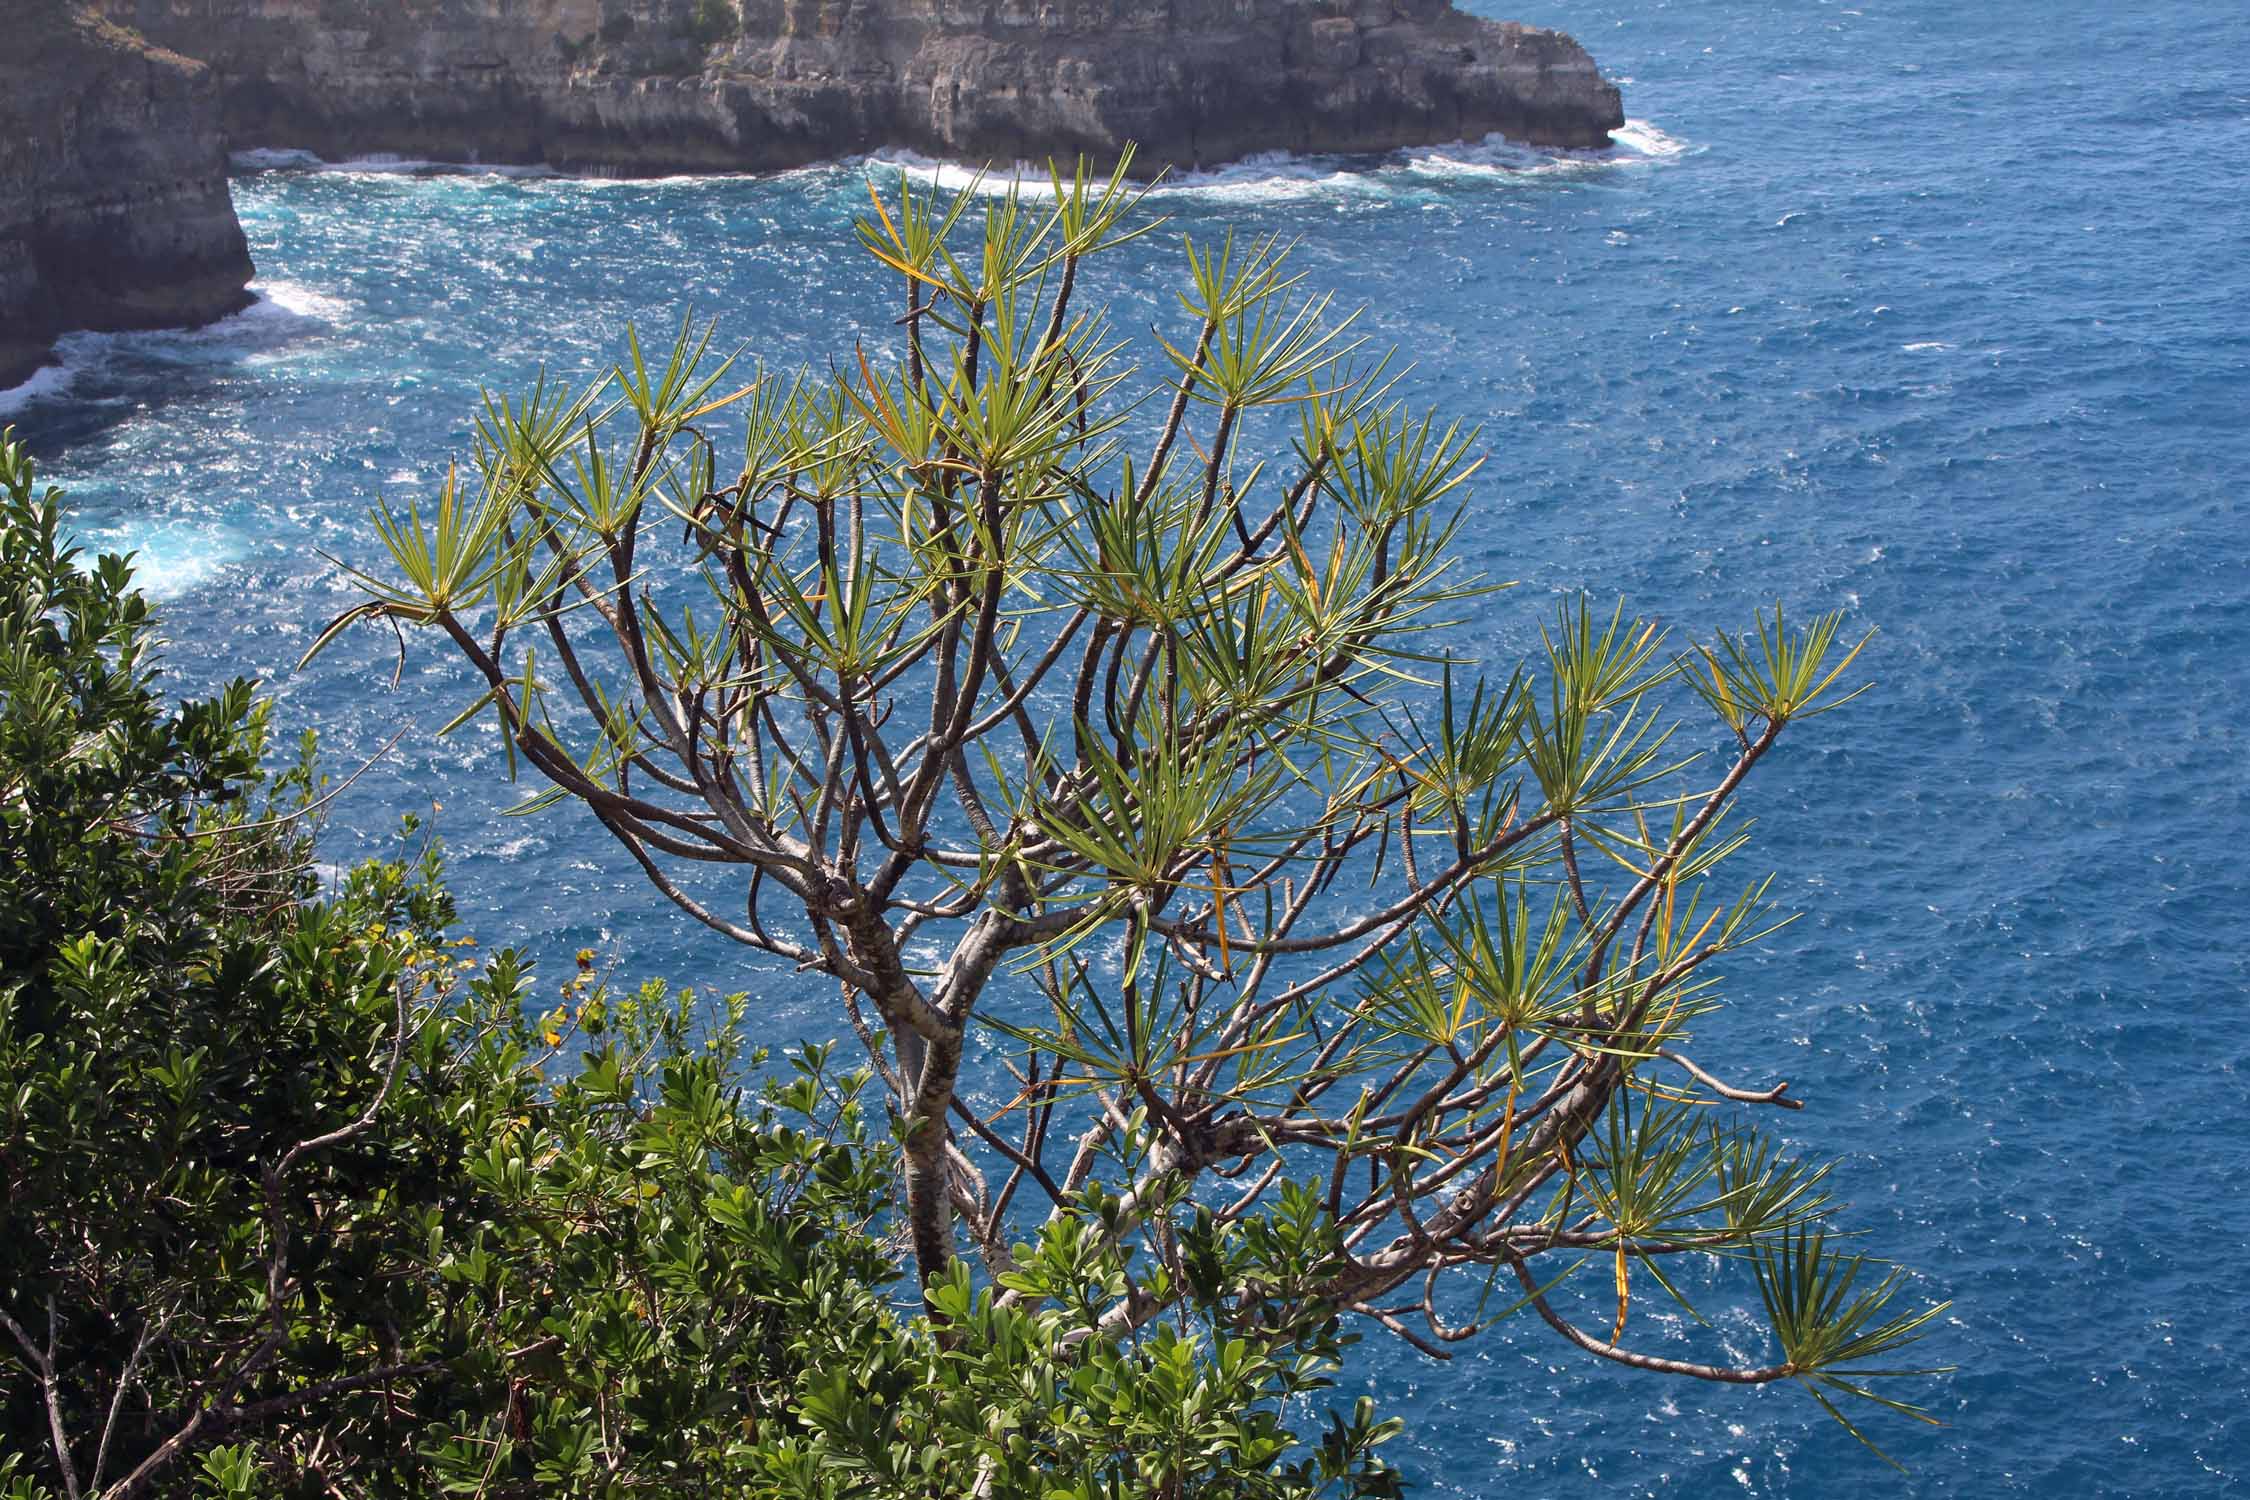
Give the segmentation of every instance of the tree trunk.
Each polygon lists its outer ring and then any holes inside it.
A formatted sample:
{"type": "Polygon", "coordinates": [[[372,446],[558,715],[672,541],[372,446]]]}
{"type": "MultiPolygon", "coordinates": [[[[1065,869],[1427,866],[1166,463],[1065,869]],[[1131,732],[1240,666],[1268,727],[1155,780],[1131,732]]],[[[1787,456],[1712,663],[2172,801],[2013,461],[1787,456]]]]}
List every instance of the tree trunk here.
{"type": "Polygon", "coordinates": [[[950,1172],[944,1150],[950,1135],[948,1113],[958,1078],[963,1048],[960,1034],[933,1040],[914,1034],[914,1046],[902,1049],[902,1062],[909,1051],[920,1053],[919,1067],[902,1075],[912,1095],[908,1110],[903,1172],[909,1222],[920,1281],[925,1287],[948,1270],[953,1256],[950,1172]]]}
{"type": "Polygon", "coordinates": [[[853,960],[875,979],[871,996],[891,1035],[898,1060],[906,1134],[903,1170],[907,1214],[920,1281],[925,1286],[946,1272],[953,1258],[951,1177],[945,1149],[950,1135],[949,1116],[962,1062],[964,1028],[922,995],[900,959],[894,934],[862,897],[846,928],[853,960]]]}

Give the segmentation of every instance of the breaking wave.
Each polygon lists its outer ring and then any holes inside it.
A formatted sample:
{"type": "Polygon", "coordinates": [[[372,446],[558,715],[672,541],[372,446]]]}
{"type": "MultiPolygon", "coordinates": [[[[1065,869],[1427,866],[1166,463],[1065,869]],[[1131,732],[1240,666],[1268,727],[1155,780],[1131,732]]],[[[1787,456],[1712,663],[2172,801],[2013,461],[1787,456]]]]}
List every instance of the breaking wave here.
{"type": "MultiPolygon", "coordinates": [[[[233,315],[199,327],[108,332],[73,331],[58,338],[54,347],[55,362],[41,368],[22,384],[0,391],[0,416],[11,416],[35,404],[77,394],[96,377],[124,363],[147,365],[182,365],[216,363],[264,353],[340,324],[348,310],[340,300],[288,282],[252,282],[253,303],[233,315]]],[[[90,399],[104,399],[97,390],[90,399]]]]}
{"type": "MultiPolygon", "coordinates": [[[[1654,163],[1688,154],[1693,148],[1649,121],[1631,120],[1613,135],[1613,146],[1600,150],[1575,150],[1529,146],[1496,134],[1479,141],[1410,148],[1373,156],[1263,152],[1220,167],[1171,175],[1154,187],[1153,196],[1187,196],[1214,201],[1273,201],[1333,195],[1384,196],[1449,180],[1490,180],[1606,171],[1654,163]]],[[[1046,167],[1021,161],[1010,171],[984,169],[908,151],[883,151],[855,160],[861,170],[890,169],[939,188],[1001,193],[1020,177],[1026,197],[1051,196],[1046,167]]]]}

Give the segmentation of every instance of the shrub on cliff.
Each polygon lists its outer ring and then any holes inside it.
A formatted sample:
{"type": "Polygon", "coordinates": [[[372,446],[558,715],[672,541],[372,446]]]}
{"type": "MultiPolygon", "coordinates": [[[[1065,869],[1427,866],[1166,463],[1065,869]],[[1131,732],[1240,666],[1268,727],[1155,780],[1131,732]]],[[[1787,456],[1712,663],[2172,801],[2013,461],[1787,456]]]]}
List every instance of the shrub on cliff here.
{"type": "Polygon", "coordinates": [[[157,692],[151,614],[121,557],[84,565],[61,531],[58,494],[38,491],[22,449],[0,439],[0,1400],[11,1450],[60,1494],[90,1493],[156,1456],[173,1433],[330,1373],[343,1348],[380,1342],[383,1327],[420,1318],[411,1292],[380,1273],[418,1245],[417,1214],[448,1208],[460,1138],[450,1122],[374,1131],[354,1120],[399,1068],[408,1014],[426,1004],[395,927],[426,928],[440,916],[431,893],[370,874],[333,902],[313,903],[307,836],[296,818],[312,788],[308,761],[269,781],[263,772],[267,715],[239,680],[210,699],[171,707],[157,692]],[[303,1356],[297,1314],[317,1304],[337,1345],[303,1356]],[[383,1211],[330,1220],[340,1205],[360,1204],[381,1185],[383,1211]]]}
{"type": "Polygon", "coordinates": [[[1692,1038],[1722,997],[1718,964],[1778,926],[1767,877],[1737,876],[1743,788],[1793,725],[1845,702],[1854,655],[1834,617],[1677,645],[1655,626],[1564,604],[1530,661],[1477,677],[1440,634],[1485,587],[1454,554],[1478,460],[1473,432],[1403,406],[1391,371],[1268,242],[1186,244],[1180,322],[1149,377],[1080,291],[1085,263],[1148,229],[1124,180],[1078,175],[1032,193],[877,192],[858,239],[899,281],[894,349],[839,348],[825,372],[739,375],[687,326],[667,356],[629,359],[585,388],[489,397],[469,461],[428,503],[374,517],[393,564],[326,636],[364,617],[433,630],[464,660],[517,765],[602,824],[666,898],[752,955],[831,980],[896,1123],[914,1260],[941,1317],[965,1255],[1006,1307],[1041,1307],[1016,1242],[1097,1216],[1099,1243],[1139,1246],[1146,1268],[1105,1299],[1103,1328],[1141,1328],[1239,1273],[1199,1258],[1212,1230],[1298,1212],[1292,1182],[1342,1231],[1332,1272],[1306,1296],[1372,1319],[1438,1356],[1503,1315],[1528,1309],[1580,1350],[1641,1369],[1731,1383],[1797,1382],[1833,1414],[1844,1397],[1921,1415],[1888,1391],[1936,1308],[1904,1305],[1903,1280],[1831,1240],[1823,1169],[1780,1152],[1730,1107],[1795,1108],[1785,1086],[1730,1085],[1692,1038]],[[1665,1268],[1685,1253],[1724,1259],[1765,1314],[1772,1348],[1750,1358],[1693,1356],[1636,1340],[1649,1296],[1687,1299],[1665,1268]],[[709,905],[677,872],[740,871],[729,902],[709,905]]]}
{"type": "Polygon", "coordinates": [[[692,17],[688,24],[688,34],[706,48],[732,41],[741,35],[742,21],[736,0],[697,0],[692,17]]]}
{"type": "Polygon", "coordinates": [[[82,564],[22,450],[0,435],[0,1498],[164,1495],[617,1496],[648,1491],[758,1497],[1218,1495],[1298,1500],[1395,1492],[1372,1450],[1390,1431],[1361,1404],[1308,1444],[1282,1422],[1285,1404],[1319,1387],[1339,1348],[1335,1315],[1301,1293],[1333,1270],[1337,1235],[1305,1197],[1256,1224],[1211,1228],[1192,1253],[1231,1272],[1177,1324],[1120,1339],[1095,1326],[1131,1269],[1093,1219],[1057,1225],[1013,1274],[1043,1310],[1006,1309],[958,1276],[932,1288],[945,1335],[891,1305],[888,1155],[871,1149],[855,1076],[808,1047],[760,1086],[738,999],[707,1011],[658,987],[612,995],[584,955],[559,992],[535,998],[532,969],[512,951],[478,964],[457,938],[433,853],[363,867],[323,892],[309,864],[317,782],[309,754],[269,778],[266,711],[246,682],[176,707],[160,695],[150,610],[119,557],[82,564]]]}

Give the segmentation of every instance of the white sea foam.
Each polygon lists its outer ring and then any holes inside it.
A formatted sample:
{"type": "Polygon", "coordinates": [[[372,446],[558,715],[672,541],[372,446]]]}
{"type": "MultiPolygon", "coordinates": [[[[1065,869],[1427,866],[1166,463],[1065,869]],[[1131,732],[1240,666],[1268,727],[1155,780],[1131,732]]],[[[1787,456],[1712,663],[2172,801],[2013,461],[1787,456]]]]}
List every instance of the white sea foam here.
{"type": "Polygon", "coordinates": [[[40,368],[25,383],[0,391],[0,417],[10,416],[36,403],[72,398],[83,380],[121,358],[185,364],[267,353],[281,346],[340,324],[349,312],[344,302],[295,283],[259,281],[251,283],[252,303],[239,312],[199,327],[106,332],[73,331],[58,338],[54,347],[55,362],[40,368]]]}
{"type": "MultiPolygon", "coordinates": [[[[1613,146],[1597,151],[1529,147],[1499,135],[1369,157],[1268,152],[1210,169],[1170,174],[1153,193],[1236,201],[1281,201],[1328,196],[1381,196],[1447,179],[1494,179],[1615,169],[1677,157],[1693,149],[1651,122],[1632,119],[1612,134],[1613,146]]],[[[1046,164],[1028,161],[981,167],[902,149],[889,149],[776,174],[780,180],[847,170],[881,180],[901,173],[922,186],[997,196],[1016,188],[1026,200],[1051,199],[1054,190],[1046,164]]],[[[232,161],[238,171],[307,170],[356,175],[485,175],[518,178],[560,178],[584,186],[703,181],[705,173],[653,178],[555,172],[551,167],[453,162],[378,153],[332,162],[295,148],[260,148],[234,153],[232,161]]]]}
{"type": "Polygon", "coordinates": [[[292,282],[260,280],[252,284],[252,289],[259,297],[259,301],[236,317],[243,319],[292,320],[334,326],[343,322],[349,314],[349,306],[343,300],[292,282]]]}
{"type": "Polygon", "coordinates": [[[55,399],[65,394],[74,382],[79,371],[68,362],[44,365],[19,385],[0,390],[0,418],[10,417],[37,401],[55,399]]]}
{"type": "MultiPolygon", "coordinates": [[[[1614,146],[1604,150],[1567,150],[1530,147],[1497,134],[1483,140],[1401,150],[1374,158],[1265,152],[1213,169],[1172,174],[1156,187],[1156,197],[1175,195],[1235,201],[1277,201],[1327,196],[1382,195],[1446,180],[1486,180],[1607,170],[1664,160],[1684,154],[1692,148],[1646,120],[1630,120],[1613,135],[1614,146]]],[[[1019,162],[1012,170],[984,170],[907,151],[885,151],[847,163],[880,176],[900,172],[919,183],[948,190],[1001,194],[1020,178],[1026,198],[1051,197],[1052,191],[1045,166],[1019,162]]]]}
{"type": "MultiPolygon", "coordinates": [[[[102,393],[104,369],[120,359],[184,365],[238,357],[232,349],[246,344],[250,351],[293,336],[289,326],[304,318],[262,297],[244,312],[199,329],[67,334],[56,341],[57,363],[41,369],[30,381],[0,395],[0,423],[34,402],[88,406],[131,406],[132,395],[102,393]]],[[[203,514],[137,513],[85,528],[82,538],[92,551],[133,554],[136,585],[158,599],[174,597],[206,585],[248,551],[243,538],[203,514]]]]}
{"type": "Polygon", "coordinates": [[[41,368],[25,383],[0,394],[0,417],[8,417],[34,405],[65,400],[82,401],[81,383],[99,372],[126,340],[147,340],[161,336],[184,337],[201,330],[166,330],[156,332],[122,333],[73,332],[57,337],[52,350],[54,362],[41,368]]]}
{"type": "Polygon", "coordinates": [[[343,302],[294,283],[254,281],[250,286],[253,302],[235,314],[198,327],[65,335],[56,347],[67,363],[89,368],[121,356],[194,363],[264,352],[333,326],[347,311],[343,302]]]}
{"type": "Polygon", "coordinates": [[[192,521],[157,521],[89,532],[85,539],[93,550],[133,554],[134,583],[154,598],[172,598],[207,584],[246,552],[239,538],[222,528],[192,521]]]}
{"type": "Polygon", "coordinates": [[[1208,171],[1185,173],[1165,180],[1158,188],[1158,194],[1225,202],[1278,202],[1316,198],[1379,195],[1389,190],[1377,172],[1354,170],[1338,158],[1304,157],[1283,153],[1266,153],[1208,171]]]}
{"type": "Polygon", "coordinates": [[[1052,197],[1052,188],[1046,167],[1020,160],[1012,169],[982,169],[901,149],[886,149],[862,157],[800,169],[804,173],[825,173],[837,166],[856,166],[880,184],[902,175],[922,186],[957,192],[971,190],[994,196],[1003,194],[1018,180],[1024,197],[1052,197]]]}
{"type": "MultiPolygon", "coordinates": [[[[803,169],[824,174],[837,166],[856,167],[882,185],[900,176],[926,188],[999,197],[1013,190],[1025,199],[1044,200],[1054,197],[1052,178],[1046,165],[1021,159],[1011,166],[997,164],[981,167],[901,149],[887,149],[847,162],[803,169]]],[[[1160,194],[1259,191],[1283,196],[1330,178],[1345,180],[1351,175],[1320,164],[1319,160],[1277,152],[1256,155],[1220,168],[1169,175],[1153,189],[1160,194]]]]}
{"type": "Polygon", "coordinates": [[[1690,144],[1672,136],[1650,121],[1629,119],[1622,128],[1611,134],[1616,149],[1637,158],[1658,159],[1678,156],[1690,152],[1690,144]]]}
{"type": "Polygon", "coordinates": [[[422,175],[438,171],[443,164],[433,159],[404,157],[393,153],[371,153],[338,161],[322,161],[318,170],[349,175],[422,175]]]}
{"type": "Polygon", "coordinates": [[[1425,178],[1501,178],[1569,171],[1615,164],[1616,152],[1568,152],[1530,147],[1494,134],[1479,142],[1461,142],[1394,153],[1379,170],[1382,175],[1404,174],[1425,178]]]}

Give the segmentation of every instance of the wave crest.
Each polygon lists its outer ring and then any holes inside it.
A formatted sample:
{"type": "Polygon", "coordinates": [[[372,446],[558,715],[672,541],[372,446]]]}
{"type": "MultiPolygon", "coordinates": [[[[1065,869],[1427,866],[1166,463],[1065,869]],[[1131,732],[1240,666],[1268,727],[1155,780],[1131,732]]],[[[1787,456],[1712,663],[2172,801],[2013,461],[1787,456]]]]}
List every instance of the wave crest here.
{"type": "Polygon", "coordinates": [[[103,332],[79,331],[62,334],[54,344],[55,363],[43,367],[22,384],[0,391],[0,416],[11,416],[35,404],[70,397],[82,381],[121,361],[175,366],[220,363],[273,352],[283,346],[342,326],[350,310],[343,301],[295,283],[258,281],[251,284],[252,303],[239,312],[199,327],[103,332]]]}
{"type": "MultiPolygon", "coordinates": [[[[1425,186],[1433,181],[1584,173],[1660,161],[1686,154],[1691,147],[1647,120],[1627,120],[1604,151],[1532,147],[1498,135],[1371,156],[1266,152],[1215,168],[1172,175],[1154,188],[1155,195],[1269,201],[1332,194],[1382,195],[1406,186],[1425,186]]],[[[238,173],[310,171],[348,175],[459,176],[562,180],[590,184],[701,179],[698,174],[650,179],[562,173],[545,166],[451,162],[378,153],[334,162],[302,149],[270,147],[234,152],[229,161],[238,173]]],[[[1046,167],[1024,160],[1007,167],[982,168],[905,149],[889,149],[776,174],[817,176],[839,171],[897,171],[928,187],[1000,195],[1016,185],[1027,199],[1053,196],[1046,167]]]]}
{"type": "MultiPolygon", "coordinates": [[[[1220,167],[1172,175],[1152,189],[1152,195],[1243,201],[1269,201],[1334,195],[1385,196],[1450,180],[1500,180],[1549,175],[1578,175],[1660,162],[1690,153],[1691,146],[1646,120],[1627,120],[1607,150],[1581,150],[1534,147],[1494,134],[1481,140],[1405,149],[1377,156],[1274,152],[1258,154],[1220,167]]],[[[1020,177],[1025,197],[1051,197],[1046,168],[1023,161],[1012,170],[986,170],[903,150],[878,152],[841,165],[900,171],[926,186],[1000,194],[1020,177]]]]}

